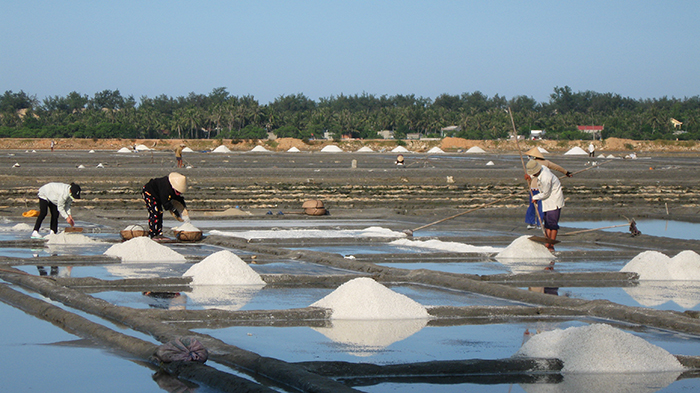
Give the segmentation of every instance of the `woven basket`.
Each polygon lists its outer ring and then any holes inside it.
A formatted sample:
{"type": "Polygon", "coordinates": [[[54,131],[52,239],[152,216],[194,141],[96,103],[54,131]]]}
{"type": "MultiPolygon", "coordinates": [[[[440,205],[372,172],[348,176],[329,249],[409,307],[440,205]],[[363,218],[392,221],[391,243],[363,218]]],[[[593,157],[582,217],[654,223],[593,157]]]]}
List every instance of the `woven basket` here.
{"type": "Polygon", "coordinates": [[[143,230],[124,230],[120,231],[121,238],[124,240],[129,240],[133,238],[138,237],[146,236],[147,232],[143,230]]]}
{"type": "Polygon", "coordinates": [[[198,241],[202,239],[202,232],[200,231],[175,231],[175,235],[178,240],[183,241],[198,241]]]}

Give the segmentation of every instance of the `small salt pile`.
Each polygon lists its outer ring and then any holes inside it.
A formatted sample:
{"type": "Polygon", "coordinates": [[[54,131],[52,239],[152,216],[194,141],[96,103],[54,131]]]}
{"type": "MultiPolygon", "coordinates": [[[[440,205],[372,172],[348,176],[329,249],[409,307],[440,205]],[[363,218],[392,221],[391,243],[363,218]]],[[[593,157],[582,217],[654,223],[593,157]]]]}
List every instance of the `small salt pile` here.
{"type": "Polygon", "coordinates": [[[232,151],[224,145],[220,145],[211,152],[218,153],[229,153],[232,151]]]}
{"type": "Polygon", "coordinates": [[[530,240],[527,234],[516,239],[507,247],[495,256],[496,259],[530,260],[536,259],[541,260],[551,260],[555,258],[551,252],[541,243],[530,240]]]}
{"type": "Polygon", "coordinates": [[[269,152],[269,150],[262,146],[258,145],[259,146],[255,146],[252,150],[251,148],[251,152],[269,152]]]}
{"type": "Polygon", "coordinates": [[[646,251],[639,254],[624,266],[620,271],[623,272],[638,272],[640,280],[675,280],[679,281],[683,280],[694,281],[700,280],[700,255],[691,250],[684,250],[672,258],[656,251],[646,251]]]}
{"type": "Polygon", "coordinates": [[[665,350],[648,342],[641,338],[605,324],[594,324],[589,326],[579,327],[573,327],[563,330],[558,329],[537,334],[528,340],[513,357],[550,358],[558,358],[564,362],[563,373],[592,373],[659,372],[680,371],[685,369],[674,356],[665,350]]]}
{"type": "Polygon", "coordinates": [[[186,147],[184,148],[183,148],[182,152],[186,153],[190,153],[194,152],[190,147],[186,147]]]}
{"type": "Polygon", "coordinates": [[[288,152],[300,152],[300,150],[296,147],[291,147],[291,148],[286,151],[288,152]]]}
{"type": "Polygon", "coordinates": [[[397,146],[397,147],[391,150],[391,152],[398,153],[396,152],[403,153],[410,152],[409,150],[402,146],[397,146]]]}
{"type": "Polygon", "coordinates": [[[201,230],[193,225],[192,223],[188,222],[185,223],[177,227],[173,227],[173,230],[179,231],[190,232],[201,232],[201,230]]]}
{"type": "Polygon", "coordinates": [[[373,151],[370,147],[366,146],[364,146],[362,147],[355,152],[357,152],[361,153],[368,152],[373,152],[373,151]]]}
{"type": "Polygon", "coordinates": [[[120,149],[119,148],[118,153],[131,153],[132,151],[131,149],[124,147],[120,149]]]}
{"type": "Polygon", "coordinates": [[[433,154],[438,154],[445,153],[441,148],[437,147],[433,147],[426,153],[433,154]]]}
{"type": "Polygon", "coordinates": [[[337,146],[335,145],[327,145],[321,149],[321,152],[330,152],[334,153],[339,152],[343,152],[343,150],[337,146]]]}
{"type": "Polygon", "coordinates": [[[294,238],[327,238],[370,237],[395,238],[406,237],[405,233],[393,231],[387,228],[377,227],[369,227],[361,230],[303,229],[262,230],[240,231],[227,231],[213,230],[209,233],[214,235],[245,238],[247,239],[294,238]]]}
{"type": "Polygon", "coordinates": [[[140,144],[135,147],[135,150],[140,151],[147,151],[152,150],[146,146],[142,144],[140,144]]]}
{"type": "Polygon", "coordinates": [[[495,165],[493,161],[490,161],[486,163],[487,166],[491,166],[495,165]]]}
{"type": "Polygon", "coordinates": [[[319,307],[331,309],[332,313],[331,319],[375,320],[380,319],[409,319],[430,318],[425,307],[404,295],[394,292],[370,278],[364,277],[351,280],[343,284],[330,294],[311,305],[313,307],[319,307]]]}
{"type": "Polygon", "coordinates": [[[141,236],[129,240],[119,244],[115,244],[105,251],[104,255],[121,258],[124,262],[175,262],[182,263],[186,261],[185,257],[167,247],[156,242],[145,236],[141,236]]]}
{"type": "Polygon", "coordinates": [[[192,285],[265,285],[265,283],[259,275],[239,257],[230,251],[222,250],[211,255],[189,268],[182,276],[190,276],[193,278],[192,285]]]}
{"type": "Polygon", "coordinates": [[[564,155],[588,155],[588,152],[577,146],[564,153],[564,155]]]}
{"type": "Polygon", "coordinates": [[[470,148],[465,152],[468,153],[485,153],[485,150],[481,148],[478,146],[474,146],[470,148]]]}
{"type": "Polygon", "coordinates": [[[25,223],[19,223],[8,229],[3,228],[3,230],[11,231],[16,232],[30,232],[33,230],[33,226],[30,225],[25,223]]]}
{"type": "Polygon", "coordinates": [[[87,244],[102,243],[79,233],[72,233],[60,232],[56,234],[49,234],[44,237],[47,241],[47,244],[65,244],[74,245],[87,244]]]}

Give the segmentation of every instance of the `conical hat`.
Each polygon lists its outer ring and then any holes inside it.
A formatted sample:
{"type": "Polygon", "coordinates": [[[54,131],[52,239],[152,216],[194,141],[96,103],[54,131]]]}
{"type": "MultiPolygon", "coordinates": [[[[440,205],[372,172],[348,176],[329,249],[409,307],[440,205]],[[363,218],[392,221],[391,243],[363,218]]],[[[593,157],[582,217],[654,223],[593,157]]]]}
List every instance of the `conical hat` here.
{"type": "Polygon", "coordinates": [[[526,155],[537,158],[544,159],[543,155],[542,154],[536,146],[525,153],[526,155]]]}
{"type": "Polygon", "coordinates": [[[185,176],[177,172],[173,172],[168,175],[169,182],[174,189],[180,193],[184,193],[187,189],[187,180],[185,176]]]}

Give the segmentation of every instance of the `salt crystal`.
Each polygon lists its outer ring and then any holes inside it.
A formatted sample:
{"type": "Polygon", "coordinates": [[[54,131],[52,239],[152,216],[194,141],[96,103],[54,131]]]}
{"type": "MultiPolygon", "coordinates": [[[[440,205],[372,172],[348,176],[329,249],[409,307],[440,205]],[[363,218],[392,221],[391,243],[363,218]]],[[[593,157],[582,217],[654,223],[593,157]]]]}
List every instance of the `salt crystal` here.
{"type": "Polygon", "coordinates": [[[594,373],[657,372],[680,371],[685,369],[674,356],[665,350],[648,342],[641,338],[606,324],[594,324],[589,326],[573,327],[563,330],[558,329],[537,334],[528,340],[513,357],[558,358],[564,362],[563,373],[594,373]]]}
{"type": "Polygon", "coordinates": [[[103,255],[118,257],[127,262],[173,262],[182,263],[186,261],[185,257],[167,247],[156,242],[145,236],[136,237],[120,244],[115,244],[105,251],[103,255]]]}
{"type": "Polygon", "coordinates": [[[192,285],[265,285],[265,283],[257,273],[241,259],[233,253],[226,250],[222,250],[211,255],[189,268],[182,276],[192,276],[192,285]]]}
{"type": "Polygon", "coordinates": [[[425,307],[404,295],[395,292],[367,277],[362,277],[351,280],[343,284],[330,294],[311,305],[313,307],[319,307],[331,309],[332,313],[331,319],[351,319],[360,320],[383,319],[407,319],[430,318],[425,307]]]}
{"type": "Polygon", "coordinates": [[[399,246],[412,247],[446,251],[452,252],[475,253],[480,253],[487,254],[496,253],[502,250],[501,248],[486,246],[475,246],[467,244],[455,242],[447,242],[434,239],[423,241],[417,241],[405,239],[399,239],[391,242],[388,244],[399,246]]]}

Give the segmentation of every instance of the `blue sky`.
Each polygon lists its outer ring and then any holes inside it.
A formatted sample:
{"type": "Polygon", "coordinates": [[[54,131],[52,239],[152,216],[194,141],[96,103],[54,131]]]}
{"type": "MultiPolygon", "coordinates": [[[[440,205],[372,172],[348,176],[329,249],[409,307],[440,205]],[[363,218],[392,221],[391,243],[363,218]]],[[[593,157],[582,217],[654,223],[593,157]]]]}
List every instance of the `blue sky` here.
{"type": "Polygon", "coordinates": [[[330,0],[322,1],[182,1],[172,0],[72,1],[0,0],[0,92],[21,90],[40,99],[73,91],[92,96],[98,91],[118,89],[123,96],[152,97],[162,94],[173,97],[208,93],[221,86],[234,96],[252,95],[263,105],[282,95],[302,93],[312,99],[366,93],[376,95],[414,94],[425,98],[479,91],[491,97],[498,94],[509,99],[522,94],[546,103],[555,86],[569,86],[575,91],[610,92],[633,98],[688,97],[700,95],[700,1],[678,1],[524,1],[507,0],[485,1],[361,1],[330,0]]]}

